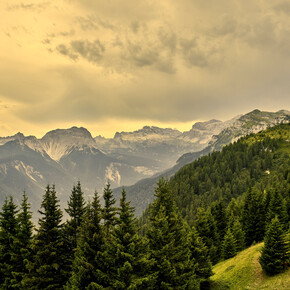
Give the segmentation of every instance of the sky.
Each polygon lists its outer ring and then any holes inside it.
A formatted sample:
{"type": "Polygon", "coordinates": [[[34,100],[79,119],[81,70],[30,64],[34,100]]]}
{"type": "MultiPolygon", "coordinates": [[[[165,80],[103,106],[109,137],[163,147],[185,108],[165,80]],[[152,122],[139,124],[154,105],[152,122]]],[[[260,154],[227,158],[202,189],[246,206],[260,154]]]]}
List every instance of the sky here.
{"type": "Polygon", "coordinates": [[[132,131],[147,125],[154,125],[188,130],[194,122],[215,119],[226,120],[254,109],[273,111],[290,108],[290,2],[283,0],[142,0],[21,0],[0,0],[0,136],[12,135],[19,131],[27,135],[43,136],[47,131],[57,128],[68,128],[74,126],[83,126],[90,130],[93,136],[100,135],[111,137],[117,131],[132,131]]]}

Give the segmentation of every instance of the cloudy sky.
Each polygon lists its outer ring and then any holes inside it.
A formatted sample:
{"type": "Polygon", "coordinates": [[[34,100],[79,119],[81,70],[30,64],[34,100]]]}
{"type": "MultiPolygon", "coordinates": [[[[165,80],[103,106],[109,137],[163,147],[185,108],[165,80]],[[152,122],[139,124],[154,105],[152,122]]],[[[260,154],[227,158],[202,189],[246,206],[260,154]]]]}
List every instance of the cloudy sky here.
{"type": "Polygon", "coordinates": [[[53,0],[0,0],[0,136],[9,135],[19,132],[41,136],[47,131],[56,128],[67,128],[74,125],[87,127],[95,135],[112,136],[115,131],[127,131],[153,124],[164,127],[175,127],[182,130],[189,129],[195,121],[215,118],[225,120],[256,108],[271,111],[290,108],[290,1],[282,0],[160,0],[53,0]]]}

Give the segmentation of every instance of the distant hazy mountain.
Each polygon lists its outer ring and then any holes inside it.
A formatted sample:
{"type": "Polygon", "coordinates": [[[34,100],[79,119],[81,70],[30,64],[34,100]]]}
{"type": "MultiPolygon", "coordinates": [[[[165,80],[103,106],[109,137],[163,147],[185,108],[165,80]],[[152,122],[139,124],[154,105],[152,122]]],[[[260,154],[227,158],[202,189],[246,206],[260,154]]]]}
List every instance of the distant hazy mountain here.
{"type": "Polygon", "coordinates": [[[24,189],[31,198],[34,209],[38,208],[45,188],[48,183],[55,183],[57,191],[62,202],[66,203],[69,194],[74,183],[80,180],[86,195],[91,195],[96,188],[100,193],[108,179],[113,187],[133,184],[140,180],[136,185],[128,188],[128,195],[137,209],[139,214],[152,200],[154,185],[160,173],[166,171],[167,175],[173,174],[183,165],[190,162],[196,158],[213,150],[218,150],[224,145],[249,132],[255,132],[272,125],[289,120],[289,111],[281,111],[274,113],[261,112],[257,110],[250,113],[225,122],[214,120],[195,123],[189,131],[183,132],[168,128],[164,129],[152,126],[146,126],[139,130],[132,132],[117,132],[112,139],[100,136],[93,138],[90,132],[84,128],[57,129],[49,132],[40,139],[33,136],[25,136],[19,132],[13,136],[0,138],[0,202],[6,196],[12,194],[18,201],[24,189]]]}
{"type": "MultiPolygon", "coordinates": [[[[162,177],[170,177],[176,173],[181,168],[185,165],[192,162],[200,157],[208,154],[213,151],[221,150],[223,146],[235,141],[241,137],[251,133],[255,133],[280,123],[288,123],[290,120],[290,111],[282,110],[274,113],[270,112],[264,112],[257,110],[251,112],[233,119],[224,126],[222,131],[218,134],[211,137],[208,146],[202,150],[197,152],[190,152],[181,156],[173,167],[159,174],[154,175],[153,177],[144,179],[139,181],[135,185],[125,187],[129,201],[130,199],[133,206],[135,206],[137,215],[141,215],[142,213],[153,200],[154,198],[154,189],[157,181],[162,177]]],[[[122,188],[117,188],[113,191],[117,199],[120,198],[122,188]]],[[[199,129],[206,123],[214,125],[214,120],[202,123],[193,125],[199,129]]]]}
{"type": "Polygon", "coordinates": [[[217,120],[212,120],[205,122],[196,122],[189,131],[181,132],[175,129],[168,128],[164,129],[152,126],[153,127],[146,126],[139,130],[132,132],[117,132],[113,139],[106,139],[100,136],[94,138],[95,140],[101,150],[106,153],[111,154],[119,159],[132,160],[135,158],[142,158],[144,163],[143,169],[152,174],[166,169],[174,165],[176,161],[181,155],[190,151],[199,151],[206,147],[212,140],[213,135],[220,133],[225,128],[231,125],[236,119],[237,118],[224,122],[217,120]]]}

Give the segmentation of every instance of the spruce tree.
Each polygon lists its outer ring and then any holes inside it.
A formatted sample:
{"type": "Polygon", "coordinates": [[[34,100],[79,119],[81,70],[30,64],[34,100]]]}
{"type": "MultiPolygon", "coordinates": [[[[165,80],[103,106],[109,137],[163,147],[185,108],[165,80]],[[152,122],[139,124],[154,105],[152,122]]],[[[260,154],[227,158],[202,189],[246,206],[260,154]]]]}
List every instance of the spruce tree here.
{"type": "Polygon", "coordinates": [[[276,216],[271,222],[268,227],[265,235],[264,244],[259,261],[263,269],[267,275],[274,275],[284,271],[287,266],[287,262],[289,262],[289,249],[286,242],[286,236],[280,223],[276,216]]]}
{"type": "Polygon", "coordinates": [[[236,243],[237,243],[234,236],[233,235],[230,228],[229,227],[224,238],[222,246],[222,257],[223,259],[227,259],[231,258],[235,256],[237,252],[237,248],[236,243]]]}
{"type": "Polygon", "coordinates": [[[41,205],[41,210],[38,211],[42,216],[39,220],[39,228],[38,228],[33,247],[34,255],[32,263],[30,265],[30,274],[25,282],[25,287],[31,289],[57,289],[61,288],[65,282],[65,279],[63,271],[64,263],[65,263],[63,251],[63,244],[61,220],[62,220],[62,213],[59,207],[59,201],[57,200],[55,188],[54,186],[50,187],[48,184],[41,205]]]}
{"type": "Polygon", "coordinates": [[[270,196],[270,200],[267,213],[266,214],[266,220],[267,224],[270,224],[272,220],[276,215],[278,218],[280,223],[284,229],[286,229],[288,225],[288,217],[286,203],[281,194],[277,189],[275,191],[275,189],[271,192],[270,196]]]}
{"type": "Polygon", "coordinates": [[[12,196],[8,200],[6,197],[4,204],[0,213],[0,289],[12,289],[12,284],[13,274],[12,274],[14,267],[13,262],[13,258],[16,253],[13,251],[15,250],[14,245],[18,228],[17,211],[17,206],[15,205],[12,196]]]}
{"type": "Polygon", "coordinates": [[[112,277],[111,284],[113,289],[139,289],[148,285],[148,281],[150,280],[150,275],[146,275],[150,266],[150,262],[147,257],[148,255],[148,250],[142,238],[137,235],[136,220],[134,216],[134,209],[126,199],[126,191],[123,189],[120,201],[119,217],[117,221],[116,227],[113,233],[112,243],[109,248],[109,252],[113,261],[110,275],[112,277]]]}
{"type": "Polygon", "coordinates": [[[65,224],[63,229],[64,239],[64,244],[66,256],[66,271],[70,274],[73,261],[74,257],[75,250],[77,246],[77,236],[79,229],[83,216],[85,209],[85,203],[81,186],[80,182],[78,181],[77,185],[73,187],[68,203],[68,208],[64,210],[69,214],[70,218],[65,224]]]}
{"type": "Polygon", "coordinates": [[[218,262],[220,258],[221,243],[219,235],[217,231],[216,223],[215,223],[212,215],[210,211],[205,211],[204,208],[198,208],[196,217],[195,222],[195,227],[203,241],[207,247],[209,251],[210,261],[214,264],[218,262]]]}
{"type": "Polygon", "coordinates": [[[244,249],[245,247],[245,234],[242,228],[242,226],[238,219],[235,219],[233,223],[231,229],[231,231],[236,241],[236,251],[238,252],[244,249]]]}
{"type": "Polygon", "coordinates": [[[221,199],[220,201],[214,202],[212,204],[210,210],[213,217],[215,221],[217,230],[220,240],[223,240],[224,235],[225,236],[227,225],[228,220],[227,222],[226,209],[221,199]]]}
{"type": "Polygon", "coordinates": [[[205,244],[202,240],[197,231],[194,226],[191,231],[190,238],[190,245],[191,255],[193,260],[195,264],[195,273],[201,284],[203,285],[209,282],[209,278],[212,274],[213,275],[211,262],[210,261],[209,253],[208,249],[205,244]]]}
{"type": "Polygon", "coordinates": [[[97,191],[95,193],[93,202],[88,204],[86,208],[80,229],[75,256],[72,269],[72,275],[65,289],[103,289],[109,286],[110,280],[105,271],[107,266],[105,263],[104,255],[106,248],[106,244],[104,230],[101,224],[101,209],[97,191]]]}
{"type": "Polygon", "coordinates": [[[264,237],[265,227],[265,213],[264,200],[263,195],[261,191],[255,188],[250,188],[247,193],[245,199],[242,216],[243,229],[245,233],[246,246],[250,246],[254,242],[258,242],[262,241],[264,237]]]}
{"type": "Polygon", "coordinates": [[[30,204],[28,203],[28,199],[26,193],[24,192],[20,210],[20,212],[17,217],[18,223],[18,227],[16,237],[14,241],[14,253],[12,257],[13,269],[13,280],[11,281],[13,288],[20,289],[24,287],[22,281],[24,277],[28,274],[27,263],[31,260],[32,256],[32,248],[33,228],[33,224],[31,220],[32,216],[32,212],[30,210],[30,204]]]}
{"type": "Polygon", "coordinates": [[[194,262],[191,258],[189,233],[187,231],[184,222],[178,213],[172,194],[169,189],[167,181],[160,179],[157,185],[156,192],[156,198],[151,208],[150,227],[147,233],[147,237],[149,238],[150,258],[155,261],[151,268],[152,280],[152,285],[147,287],[147,289],[194,289],[198,287],[198,283],[194,271],[194,262]]]}
{"type": "Polygon", "coordinates": [[[114,227],[116,223],[116,214],[117,210],[114,206],[114,205],[116,201],[113,196],[113,193],[110,187],[110,183],[108,182],[105,187],[104,190],[103,194],[104,202],[104,207],[102,210],[102,217],[104,221],[104,225],[105,233],[108,238],[111,232],[112,232],[114,227]]]}

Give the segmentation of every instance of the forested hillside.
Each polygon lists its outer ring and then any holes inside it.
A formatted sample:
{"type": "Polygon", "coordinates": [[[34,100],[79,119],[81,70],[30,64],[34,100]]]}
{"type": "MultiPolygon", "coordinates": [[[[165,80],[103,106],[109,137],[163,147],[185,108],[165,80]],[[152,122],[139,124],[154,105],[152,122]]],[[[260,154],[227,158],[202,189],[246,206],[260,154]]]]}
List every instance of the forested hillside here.
{"type": "MultiPolygon", "coordinates": [[[[242,138],[233,144],[227,146],[220,152],[214,152],[195,161],[179,170],[169,181],[169,187],[172,191],[177,206],[182,216],[190,226],[194,226],[205,243],[209,251],[211,262],[216,263],[222,259],[231,257],[241,250],[255,242],[263,241],[268,226],[274,217],[278,216],[278,221],[285,234],[289,227],[290,199],[290,124],[282,124],[256,134],[252,134],[242,138]]],[[[150,213],[150,205],[140,220],[144,233],[150,225],[148,217],[150,213]]]]}
{"type": "Polygon", "coordinates": [[[212,202],[222,200],[224,207],[231,202],[233,198],[239,199],[250,190],[262,194],[264,198],[270,199],[270,195],[274,193],[279,193],[284,198],[287,205],[287,210],[289,215],[290,189],[290,123],[279,125],[256,134],[252,134],[242,138],[233,144],[227,146],[220,152],[214,152],[192,163],[187,165],[178,171],[170,181],[170,185],[176,200],[177,205],[185,219],[192,224],[197,212],[197,208],[201,206],[207,208],[211,205],[212,202]]]}

